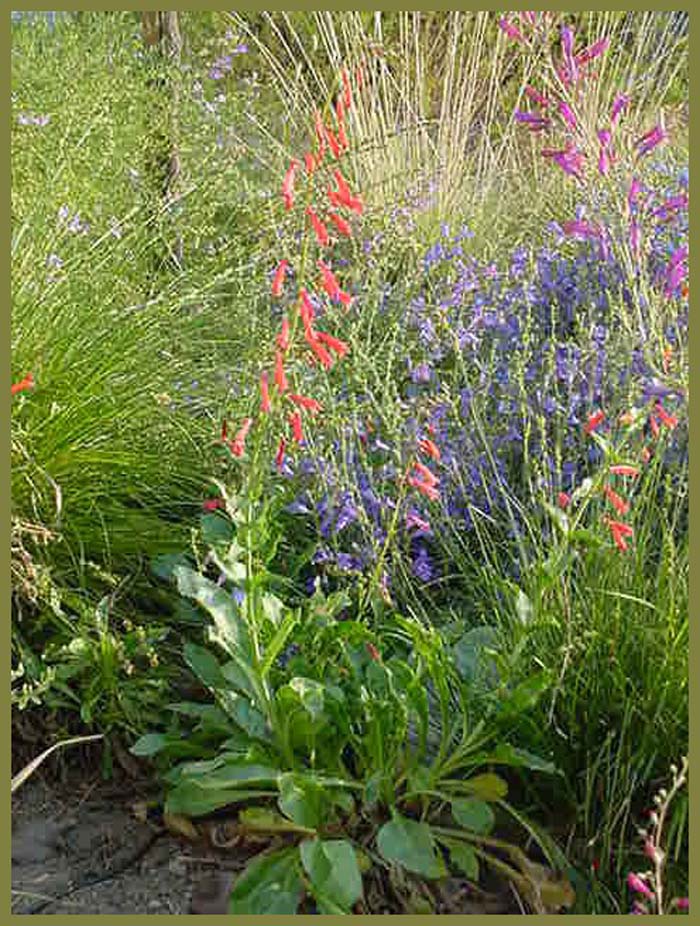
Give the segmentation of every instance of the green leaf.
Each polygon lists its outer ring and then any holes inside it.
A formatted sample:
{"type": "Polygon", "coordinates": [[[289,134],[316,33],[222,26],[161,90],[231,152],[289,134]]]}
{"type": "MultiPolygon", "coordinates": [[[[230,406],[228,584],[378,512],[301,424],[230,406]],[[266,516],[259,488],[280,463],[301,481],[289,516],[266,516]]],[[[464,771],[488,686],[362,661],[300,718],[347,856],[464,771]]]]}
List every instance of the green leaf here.
{"type": "Polygon", "coordinates": [[[299,825],[315,830],[320,826],[324,818],[323,810],[325,803],[323,799],[323,788],[317,784],[293,773],[287,773],[280,776],[278,780],[279,792],[278,804],[282,813],[299,825]]]}
{"type": "Polygon", "coordinates": [[[323,715],[324,701],[324,686],[315,680],[301,677],[295,677],[290,681],[289,686],[292,690],[296,692],[304,708],[314,721],[323,715]]]}
{"type": "Polygon", "coordinates": [[[252,663],[252,649],[247,629],[233,598],[230,594],[205,577],[191,569],[180,566],[174,570],[180,594],[195,600],[204,607],[213,619],[216,631],[214,638],[231,656],[240,655],[252,663]]]}
{"type": "Polygon", "coordinates": [[[479,863],[478,858],[473,848],[469,845],[460,841],[449,842],[449,848],[450,860],[453,866],[459,870],[472,882],[477,883],[479,876],[479,863]]]}
{"type": "Polygon", "coordinates": [[[486,834],[491,831],[495,822],[495,817],[492,809],[487,802],[473,798],[461,798],[451,801],[452,814],[456,822],[465,828],[475,833],[486,834]]]}
{"type": "Polygon", "coordinates": [[[299,614],[296,612],[288,612],[269,644],[267,645],[262,663],[260,667],[260,674],[262,678],[266,677],[284,646],[289,635],[299,621],[299,614]]]}
{"type": "Polygon", "coordinates": [[[211,789],[204,788],[195,780],[186,779],[178,784],[168,795],[165,805],[166,812],[191,817],[203,816],[221,808],[238,803],[269,797],[272,791],[258,789],[252,790],[227,788],[211,789]]]}
{"type": "Polygon", "coordinates": [[[552,774],[560,774],[555,765],[551,762],[523,749],[504,743],[496,747],[486,761],[489,761],[513,767],[521,767],[552,774]]]}
{"type": "Polygon", "coordinates": [[[470,778],[464,782],[464,788],[481,800],[489,802],[495,802],[505,798],[508,791],[508,786],[504,779],[494,773],[488,772],[470,778]]]}
{"type": "Polygon", "coordinates": [[[231,760],[221,763],[217,768],[206,774],[198,774],[196,780],[198,786],[204,790],[230,788],[235,788],[239,784],[247,786],[253,785],[275,787],[280,773],[278,769],[253,763],[249,764],[242,763],[238,756],[231,760]]]}
{"type": "Polygon", "coordinates": [[[281,600],[271,593],[263,594],[262,601],[262,611],[267,620],[275,626],[279,625],[284,609],[284,605],[281,600]]]}
{"type": "Polygon", "coordinates": [[[150,567],[153,574],[157,577],[165,581],[169,581],[174,578],[174,571],[177,566],[191,567],[191,561],[187,556],[181,553],[170,553],[161,555],[156,557],[151,560],[150,567]]]}
{"type": "Polygon", "coordinates": [[[529,624],[533,616],[533,607],[531,601],[521,588],[518,591],[516,598],[516,611],[518,618],[523,625],[529,624]]]}
{"type": "Polygon", "coordinates": [[[183,655],[185,662],[204,685],[211,690],[226,687],[225,680],[221,672],[221,668],[218,660],[210,650],[192,643],[185,643],[183,655]]]}
{"type": "Polygon", "coordinates": [[[265,718],[261,712],[245,697],[231,691],[217,690],[217,698],[223,710],[252,738],[265,742],[269,742],[270,736],[265,718]]]}
{"type": "Polygon", "coordinates": [[[377,846],[380,853],[387,861],[401,865],[408,870],[429,878],[439,878],[446,874],[444,862],[437,853],[431,829],[427,823],[415,821],[396,813],[393,819],[382,826],[377,835],[377,846]]]}
{"type": "Polygon", "coordinates": [[[250,666],[242,659],[234,658],[225,663],[221,667],[221,674],[227,683],[226,687],[232,688],[236,691],[249,697],[255,699],[255,688],[253,680],[253,672],[250,666]]]}
{"type": "Polygon", "coordinates": [[[274,852],[257,857],[249,863],[242,875],[236,880],[230,896],[228,913],[236,915],[295,915],[302,896],[303,887],[297,847],[274,852]]]}
{"type": "Polygon", "coordinates": [[[144,757],[152,756],[162,751],[177,738],[160,733],[149,733],[143,735],[131,746],[130,751],[133,755],[144,757]]]}
{"type": "Polygon", "coordinates": [[[239,821],[246,829],[269,833],[300,833],[313,834],[315,831],[294,823],[272,809],[265,807],[249,807],[239,812],[239,821]]]}
{"type": "Polygon", "coordinates": [[[546,672],[539,672],[519,684],[511,691],[506,694],[501,709],[501,717],[518,716],[534,707],[542,695],[549,687],[551,683],[550,673],[546,672]]]}
{"type": "Polygon", "coordinates": [[[230,520],[226,515],[219,512],[213,512],[204,514],[200,516],[200,527],[204,544],[208,546],[230,543],[234,535],[234,526],[230,520]]]}
{"type": "Polygon", "coordinates": [[[355,851],[351,843],[345,840],[335,840],[325,841],[315,839],[302,842],[300,848],[302,863],[312,885],[317,898],[330,898],[333,904],[340,908],[340,912],[350,913],[353,905],[362,897],[363,890],[362,880],[355,851]]]}
{"type": "Polygon", "coordinates": [[[464,681],[474,687],[486,690],[494,688],[498,682],[498,673],[494,653],[498,645],[498,636],[495,628],[488,626],[474,628],[462,636],[453,647],[454,662],[458,672],[464,681]]]}

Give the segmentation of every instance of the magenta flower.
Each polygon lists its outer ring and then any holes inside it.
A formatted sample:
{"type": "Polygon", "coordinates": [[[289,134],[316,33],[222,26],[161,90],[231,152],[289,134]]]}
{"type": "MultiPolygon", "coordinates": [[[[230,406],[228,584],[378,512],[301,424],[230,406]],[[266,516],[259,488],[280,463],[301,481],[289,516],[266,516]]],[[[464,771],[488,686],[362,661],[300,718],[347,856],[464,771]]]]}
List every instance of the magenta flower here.
{"type": "Polygon", "coordinates": [[[549,118],[536,113],[530,113],[520,110],[516,110],[514,114],[516,121],[526,124],[531,130],[536,132],[541,131],[549,127],[551,123],[549,118]]]}
{"type": "Polygon", "coordinates": [[[660,124],[658,124],[637,141],[636,145],[639,157],[645,156],[668,139],[668,135],[660,124]]]}
{"type": "Polygon", "coordinates": [[[499,21],[499,26],[504,33],[510,38],[521,43],[525,44],[525,39],[522,34],[506,17],[502,17],[499,21]]]}
{"type": "Polygon", "coordinates": [[[630,872],[627,877],[627,884],[630,890],[643,896],[648,899],[652,899],[654,895],[644,880],[638,875],[632,872],[630,872]]]}
{"type": "Polygon", "coordinates": [[[596,58],[606,51],[608,48],[610,43],[608,38],[604,38],[599,40],[576,55],[576,60],[578,64],[583,64],[596,58]]]}
{"type": "Polygon", "coordinates": [[[630,102],[630,97],[621,93],[616,96],[612,106],[611,117],[611,125],[615,127],[623,110],[627,108],[630,102]]]}
{"type": "Polygon", "coordinates": [[[569,105],[563,101],[559,101],[559,111],[563,118],[570,128],[575,129],[577,124],[575,116],[569,105]]]}

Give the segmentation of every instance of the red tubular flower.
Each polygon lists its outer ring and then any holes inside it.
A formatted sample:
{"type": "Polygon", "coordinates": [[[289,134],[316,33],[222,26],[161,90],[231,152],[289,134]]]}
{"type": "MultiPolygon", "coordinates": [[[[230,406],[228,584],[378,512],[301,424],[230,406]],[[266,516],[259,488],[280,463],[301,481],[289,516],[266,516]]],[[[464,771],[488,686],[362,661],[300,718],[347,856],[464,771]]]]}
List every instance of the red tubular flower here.
{"type": "Polygon", "coordinates": [[[279,263],[274,275],[271,291],[273,297],[278,298],[281,296],[284,281],[289,264],[287,260],[283,259],[279,263]]]}
{"type": "Polygon", "coordinates": [[[319,331],[316,335],[318,341],[322,342],[324,344],[341,358],[346,355],[349,349],[347,344],[339,339],[323,331],[319,331]]]}
{"type": "Polygon", "coordinates": [[[341,145],[338,139],[332,130],[326,126],[324,128],[325,136],[334,158],[339,159],[342,153],[341,145]]]}
{"type": "Polygon", "coordinates": [[[601,410],[600,410],[590,415],[584,429],[584,434],[590,434],[598,428],[605,419],[605,413],[601,410]]]}
{"type": "Polygon", "coordinates": [[[232,454],[236,457],[241,457],[245,450],[245,441],[252,425],[252,418],[245,418],[240,428],[229,445],[232,454]]]}
{"type": "Polygon", "coordinates": [[[290,340],[290,326],[288,318],[285,316],[282,320],[281,332],[276,336],[276,343],[281,352],[286,352],[289,346],[290,340]]]}
{"type": "Polygon", "coordinates": [[[418,461],[413,463],[413,467],[419,475],[421,479],[429,485],[434,486],[438,484],[439,480],[430,469],[418,461]]]}
{"type": "Polygon", "coordinates": [[[275,463],[278,469],[281,469],[283,465],[286,446],[286,441],[283,435],[280,439],[275,457],[275,463]]]}
{"type": "Polygon", "coordinates": [[[341,71],[341,78],[343,86],[343,101],[345,108],[349,110],[352,105],[352,96],[350,78],[347,69],[344,67],[341,71]]]}
{"type": "Polygon", "coordinates": [[[649,463],[652,458],[652,454],[650,450],[647,446],[644,446],[641,451],[642,462],[646,464],[649,463]]]}
{"type": "Polygon", "coordinates": [[[571,499],[570,495],[563,491],[558,493],[557,500],[558,505],[562,509],[566,509],[570,503],[571,499]]]}
{"type": "Polygon", "coordinates": [[[335,103],[335,108],[336,120],[339,126],[345,122],[344,102],[342,97],[338,96],[335,103]]]}
{"type": "Polygon", "coordinates": [[[308,174],[313,175],[317,166],[315,156],[311,153],[307,151],[304,155],[305,168],[308,174]]]}
{"type": "Polygon", "coordinates": [[[343,150],[347,150],[349,147],[349,141],[346,132],[344,122],[340,122],[338,126],[338,141],[340,145],[343,150]]]}
{"type": "Polygon", "coordinates": [[[11,395],[13,396],[18,393],[34,387],[35,383],[34,378],[32,373],[29,373],[21,380],[11,385],[11,395]]]}
{"type": "Polygon", "coordinates": [[[306,208],[306,213],[309,218],[319,245],[322,247],[326,247],[329,242],[329,235],[326,227],[310,206],[306,208]]]}
{"type": "Polygon", "coordinates": [[[316,400],[312,398],[297,394],[289,394],[289,398],[293,403],[301,408],[314,414],[322,411],[322,405],[316,400]]]}
{"type": "Polygon", "coordinates": [[[282,195],[285,203],[285,207],[289,212],[294,204],[294,187],[295,175],[300,166],[300,162],[295,159],[293,159],[285,175],[282,186],[282,195]]]}
{"type": "Polygon", "coordinates": [[[409,475],[407,478],[407,483],[431,500],[437,500],[439,497],[439,492],[435,486],[423,481],[415,476],[409,475]]]}
{"type": "Polygon", "coordinates": [[[323,345],[319,337],[313,332],[307,332],[306,340],[310,348],[316,357],[325,369],[330,369],[333,363],[332,357],[323,345]]]}
{"type": "Polygon", "coordinates": [[[678,423],[678,419],[674,416],[667,413],[662,404],[658,402],[655,407],[655,410],[663,424],[671,430],[675,428],[678,423]]]}
{"type": "Polygon", "coordinates": [[[334,212],[329,212],[328,216],[341,234],[352,238],[352,229],[348,222],[336,213],[334,212]]]}
{"type": "Polygon", "coordinates": [[[275,370],[274,377],[275,383],[280,394],[284,394],[288,387],[287,379],[285,373],[283,356],[282,352],[278,350],[275,355],[275,370]]]}
{"type": "Polygon", "coordinates": [[[658,438],[660,432],[660,428],[659,423],[656,417],[652,413],[649,417],[649,422],[653,437],[658,438]]]}
{"type": "Polygon", "coordinates": [[[327,190],[328,199],[333,207],[337,208],[344,204],[343,203],[337,191],[336,191],[329,187],[327,190]]]}
{"type": "Polygon", "coordinates": [[[613,506],[619,515],[623,516],[629,512],[630,505],[616,493],[609,485],[604,485],[604,491],[607,498],[613,506]]]}
{"type": "Polygon", "coordinates": [[[634,532],[630,526],[621,522],[606,517],[605,522],[609,527],[611,531],[613,539],[619,550],[624,551],[628,549],[628,545],[625,538],[633,536],[634,532]]]}
{"type": "Polygon", "coordinates": [[[419,450],[438,462],[441,458],[441,452],[435,443],[431,440],[426,438],[419,441],[418,446],[419,450]]]}
{"type": "Polygon", "coordinates": [[[261,401],[261,413],[267,413],[271,411],[271,404],[269,392],[268,377],[267,372],[262,372],[260,379],[261,401]]]}
{"type": "Polygon", "coordinates": [[[611,126],[615,127],[623,110],[626,109],[631,101],[629,96],[620,93],[616,96],[612,106],[611,117],[611,126]]]}
{"type": "Polygon", "coordinates": [[[301,415],[299,411],[295,411],[289,416],[289,420],[292,427],[293,435],[295,441],[300,444],[304,440],[301,415]]]}
{"type": "Polygon", "coordinates": [[[614,475],[626,476],[635,478],[639,476],[639,470],[635,467],[629,465],[619,464],[610,466],[610,473],[614,475]]]}
{"type": "Polygon", "coordinates": [[[301,301],[300,310],[300,316],[308,339],[309,336],[314,337],[312,326],[315,314],[314,307],[305,288],[300,288],[299,295],[301,301]]]}
{"type": "Polygon", "coordinates": [[[358,65],[355,70],[355,80],[358,90],[362,88],[364,84],[364,73],[361,65],[358,65]]]}

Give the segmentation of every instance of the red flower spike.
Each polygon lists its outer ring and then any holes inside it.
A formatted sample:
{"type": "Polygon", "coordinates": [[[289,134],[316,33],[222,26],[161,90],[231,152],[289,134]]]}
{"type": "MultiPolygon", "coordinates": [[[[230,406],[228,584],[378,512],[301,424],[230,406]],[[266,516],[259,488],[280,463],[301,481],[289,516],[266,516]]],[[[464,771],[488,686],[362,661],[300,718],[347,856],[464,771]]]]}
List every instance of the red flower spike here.
{"type": "Polygon", "coordinates": [[[297,394],[289,394],[289,399],[296,405],[306,411],[308,411],[313,414],[319,413],[322,409],[322,405],[316,400],[312,398],[297,394]]]}
{"type": "Polygon", "coordinates": [[[292,427],[294,440],[298,443],[302,443],[304,439],[302,427],[302,421],[300,412],[296,411],[289,416],[289,420],[292,427]]]}
{"type": "Polygon", "coordinates": [[[338,141],[340,145],[343,150],[347,150],[349,147],[349,141],[346,132],[344,122],[340,122],[338,126],[338,141]]]}
{"type": "Polygon", "coordinates": [[[652,454],[650,450],[647,446],[642,447],[641,456],[643,464],[648,464],[652,458],[652,454]]]}
{"type": "Polygon", "coordinates": [[[276,336],[276,343],[281,352],[286,352],[289,346],[290,340],[290,326],[288,318],[285,316],[282,320],[281,332],[276,336]]]}
{"type": "Polygon", "coordinates": [[[606,517],[605,522],[610,528],[615,545],[623,552],[629,548],[625,538],[633,536],[634,532],[632,528],[628,525],[618,521],[606,517]]]}
{"type": "Polygon", "coordinates": [[[31,388],[35,386],[34,378],[32,373],[29,373],[21,380],[11,385],[11,395],[14,395],[31,388]]]}
{"type": "Polygon", "coordinates": [[[623,516],[628,513],[630,508],[629,503],[622,499],[610,486],[606,485],[604,487],[604,493],[619,515],[623,516]]]}
{"type": "Polygon", "coordinates": [[[304,155],[305,168],[308,174],[313,175],[317,166],[315,156],[311,153],[307,151],[304,155]]]}
{"type": "Polygon", "coordinates": [[[282,186],[282,195],[285,202],[285,207],[289,212],[294,204],[294,187],[295,175],[300,166],[300,162],[295,159],[293,159],[285,175],[282,186]]]}
{"type": "Polygon", "coordinates": [[[342,153],[341,144],[333,131],[326,126],[324,126],[325,136],[334,158],[339,159],[342,153]]]}
{"type": "Polygon", "coordinates": [[[352,238],[352,229],[348,222],[336,213],[334,212],[329,212],[328,217],[333,223],[341,234],[352,238]]]}
{"type": "Polygon", "coordinates": [[[283,259],[279,263],[274,275],[271,291],[273,297],[278,298],[281,296],[284,281],[289,264],[287,260],[283,259]]]}
{"type": "Polygon", "coordinates": [[[352,97],[350,80],[348,72],[346,68],[343,68],[341,72],[341,78],[343,85],[343,101],[345,108],[349,110],[352,105],[352,97]]]}
{"type": "Polygon", "coordinates": [[[305,288],[299,290],[299,296],[301,301],[300,310],[300,316],[308,339],[309,336],[314,337],[312,325],[315,315],[314,307],[305,288]]]}
{"type": "Polygon", "coordinates": [[[610,473],[614,475],[626,476],[635,478],[639,476],[639,470],[635,467],[622,464],[618,464],[610,466],[610,473]]]}
{"type": "Polygon", "coordinates": [[[326,247],[329,242],[329,238],[328,231],[326,227],[310,206],[306,208],[306,213],[311,223],[319,246],[326,247]]]}
{"type": "Polygon", "coordinates": [[[348,352],[349,348],[346,343],[323,331],[319,331],[316,336],[318,341],[322,342],[324,344],[341,358],[348,352]]]}
{"type": "Polygon", "coordinates": [[[667,413],[662,404],[658,402],[655,407],[655,410],[663,424],[671,430],[675,428],[678,423],[678,419],[674,416],[667,413]]]}
{"type": "Polygon", "coordinates": [[[420,462],[416,461],[413,465],[413,467],[419,475],[421,479],[431,486],[437,485],[439,481],[437,477],[432,472],[430,469],[420,462]]]}
{"type": "Polygon", "coordinates": [[[282,352],[278,350],[275,355],[275,368],[274,377],[275,383],[280,394],[284,394],[288,387],[287,379],[285,374],[283,356],[282,352]]]}
{"type": "Polygon", "coordinates": [[[439,497],[439,492],[434,485],[431,485],[413,476],[409,475],[407,478],[407,483],[431,500],[437,500],[439,497]]]}
{"type": "Polygon", "coordinates": [[[660,432],[660,428],[659,423],[656,417],[653,414],[649,416],[649,422],[653,437],[658,438],[660,432]]]}
{"type": "Polygon", "coordinates": [[[245,418],[234,438],[229,444],[230,452],[236,457],[241,457],[245,450],[245,441],[252,425],[252,418],[245,418]]]}
{"type": "Polygon", "coordinates": [[[598,428],[605,419],[605,414],[601,409],[599,411],[590,415],[584,429],[584,434],[590,434],[598,428]]]}
{"type": "Polygon", "coordinates": [[[429,439],[423,439],[419,441],[418,446],[419,450],[438,462],[441,458],[441,452],[435,443],[429,439]]]}
{"type": "Polygon", "coordinates": [[[332,206],[339,208],[343,203],[337,191],[336,191],[329,187],[327,191],[328,198],[332,206]]]}
{"type": "Polygon", "coordinates": [[[331,356],[318,338],[314,334],[309,332],[306,339],[310,348],[316,357],[325,369],[330,369],[333,363],[332,357],[331,356]]]}
{"type": "Polygon", "coordinates": [[[261,413],[269,413],[271,409],[271,404],[269,392],[268,377],[267,372],[262,372],[260,379],[261,401],[261,413]]]}

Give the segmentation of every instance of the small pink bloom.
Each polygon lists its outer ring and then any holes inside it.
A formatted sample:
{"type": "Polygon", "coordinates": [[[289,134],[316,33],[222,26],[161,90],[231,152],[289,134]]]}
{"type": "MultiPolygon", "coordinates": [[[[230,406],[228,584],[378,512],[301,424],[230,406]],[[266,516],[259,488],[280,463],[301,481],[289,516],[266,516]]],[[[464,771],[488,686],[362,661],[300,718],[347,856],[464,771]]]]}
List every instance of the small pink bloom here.
{"type": "Polygon", "coordinates": [[[289,398],[293,403],[301,408],[314,414],[319,412],[323,409],[321,405],[317,400],[298,394],[289,394],[289,398]]]}
{"type": "Polygon", "coordinates": [[[618,515],[623,516],[629,512],[630,504],[620,497],[610,486],[606,485],[604,488],[604,492],[607,498],[613,506],[618,514],[618,515]]]}
{"type": "Polygon", "coordinates": [[[329,212],[328,217],[333,223],[341,234],[348,237],[352,237],[352,229],[348,222],[335,212],[329,212]]]}
{"type": "Polygon", "coordinates": [[[284,394],[287,390],[288,386],[284,365],[284,360],[282,352],[279,349],[275,354],[275,370],[274,377],[275,383],[280,394],[284,394]]]}
{"type": "Polygon", "coordinates": [[[506,17],[502,17],[499,21],[499,26],[504,33],[511,39],[519,42],[525,44],[525,39],[522,34],[506,17]]]}
{"type": "Polygon", "coordinates": [[[236,457],[240,457],[244,454],[245,448],[245,442],[252,425],[252,418],[245,418],[240,428],[229,445],[232,454],[236,457]]]}
{"type": "Polygon", "coordinates": [[[341,358],[348,352],[349,348],[346,343],[323,331],[318,331],[317,336],[318,340],[324,344],[341,358]]]}
{"type": "Polygon", "coordinates": [[[638,875],[632,872],[630,872],[627,877],[627,884],[630,890],[643,896],[648,899],[652,899],[654,895],[644,880],[638,875]]]}
{"type": "Polygon", "coordinates": [[[616,96],[612,106],[611,117],[611,125],[614,127],[617,123],[621,114],[628,106],[630,102],[630,97],[621,93],[616,96]]]}
{"type": "Polygon", "coordinates": [[[586,424],[584,427],[584,434],[590,434],[596,430],[605,419],[605,413],[601,410],[598,411],[590,415],[586,424]]]}
{"type": "Polygon", "coordinates": [[[639,157],[645,156],[669,138],[664,128],[659,123],[655,127],[646,133],[637,141],[636,145],[639,157]]]}
{"type": "Polygon", "coordinates": [[[203,501],[202,506],[203,510],[208,512],[213,511],[219,509],[225,509],[225,504],[222,498],[215,498],[213,499],[207,499],[203,501]]]}
{"type": "Polygon", "coordinates": [[[302,425],[301,415],[299,411],[295,411],[289,416],[289,420],[292,427],[293,435],[295,441],[300,444],[304,439],[302,425]]]}
{"type": "Polygon", "coordinates": [[[439,461],[441,457],[441,452],[435,443],[431,440],[426,438],[419,441],[418,446],[419,450],[433,459],[439,461]]]}
{"type": "Polygon", "coordinates": [[[619,464],[610,466],[610,474],[624,476],[635,478],[639,476],[639,470],[635,467],[622,464],[619,464]]]}
{"type": "Polygon", "coordinates": [[[566,509],[569,505],[571,501],[571,496],[565,492],[558,492],[557,501],[558,504],[561,509],[566,509]]]}
{"type": "Polygon", "coordinates": [[[564,101],[560,101],[558,106],[560,114],[564,120],[571,129],[576,129],[577,121],[573,112],[568,104],[564,101]]]}
{"type": "Polygon", "coordinates": [[[576,60],[578,64],[583,64],[598,57],[606,51],[610,44],[608,38],[604,38],[599,40],[576,55],[576,60]]]}
{"type": "Polygon", "coordinates": [[[276,344],[282,352],[286,352],[289,346],[290,340],[290,326],[288,318],[285,316],[282,320],[281,332],[276,336],[276,344]]]}
{"type": "Polygon", "coordinates": [[[275,458],[275,463],[278,469],[281,469],[284,461],[285,450],[286,446],[286,441],[284,437],[281,437],[278,446],[275,458]]]}
{"type": "Polygon", "coordinates": [[[318,217],[312,208],[310,206],[306,208],[306,213],[309,218],[319,245],[322,247],[326,247],[329,242],[329,237],[327,229],[323,222],[318,217]]]}

